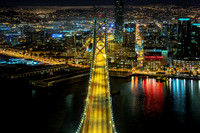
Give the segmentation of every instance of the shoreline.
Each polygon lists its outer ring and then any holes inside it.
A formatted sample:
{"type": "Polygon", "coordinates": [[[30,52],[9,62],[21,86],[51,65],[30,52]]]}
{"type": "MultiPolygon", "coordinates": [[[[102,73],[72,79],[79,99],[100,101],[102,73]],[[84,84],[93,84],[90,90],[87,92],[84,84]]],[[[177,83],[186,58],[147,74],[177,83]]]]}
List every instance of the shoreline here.
{"type": "MultiPolygon", "coordinates": [[[[139,76],[142,77],[140,76],[145,77],[143,76],[148,77],[146,76],[153,78],[159,77],[155,75],[145,74],[133,73],[135,74],[125,75],[110,75],[110,77],[117,78],[128,78],[134,76],[139,76]]],[[[177,76],[168,75],[164,77],[171,78],[188,79],[193,79],[200,80],[200,77],[194,77],[196,76],[192,77],[184,77],[178,76],[177,76]]]]}
{"type": "Polygon", "coordinates": [[[19,57],[11,56],[0,53],[0,59],[1,57],[4,58],[21,58],[19,57]]]}
{"type": "MultiPolygon", "coordinates": [[[[127,74],[129,75],[125,74],[118,74],[120,75],[114,74],[109,74],[110,77],[117,78],[128,78],[132,76],[146,76],[154,78],[158,77],[156,75],[148,74],[132,73],[134,74],[127,74]]],[[[194,77],[196,76],[192,77],[184,77],[178,76],[177,76],[168,75],[164,77],[171,78],[188,79],[193,79],[200,80],[200,77],[194,77]]],[[[0,53],[0,58],[19,58],[21,57],[16,57],[7,55],[0,53]]],[[[22,56],[21,58],[23,58],[22,56]]]]}

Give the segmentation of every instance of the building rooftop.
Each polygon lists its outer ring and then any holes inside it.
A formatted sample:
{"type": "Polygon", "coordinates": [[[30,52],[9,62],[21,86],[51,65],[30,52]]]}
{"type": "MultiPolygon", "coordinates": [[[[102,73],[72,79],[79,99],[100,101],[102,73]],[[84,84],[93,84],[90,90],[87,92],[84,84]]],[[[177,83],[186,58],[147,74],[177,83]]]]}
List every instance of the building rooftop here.
{"type": "Polygon", "coordinates": [[[191,25],[196,26],[200,26],[200,23],[194,23],[191,25]]]}
{"type": "Polygon", "coordinates": [[[179,21],[190,21],[190,18],[179,18],[179,21]]]}

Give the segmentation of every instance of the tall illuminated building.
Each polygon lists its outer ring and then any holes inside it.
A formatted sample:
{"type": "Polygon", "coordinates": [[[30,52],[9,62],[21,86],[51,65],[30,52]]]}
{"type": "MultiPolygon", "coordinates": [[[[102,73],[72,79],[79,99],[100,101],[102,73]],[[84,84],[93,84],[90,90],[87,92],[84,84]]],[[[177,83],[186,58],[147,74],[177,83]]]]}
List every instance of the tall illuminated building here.
{"type": "Polygon", "coordinates": [[[123,46],[129,46],[136,47],[134,46],[135,44],[135,31],[136,25],[132,23],[129,23],[124,25],[125,33],[123,35],[123,46]]]}
{"type": "Polygon", "coordinates": [[[178,40],[177,55],[179,57],[186,57],[191,56],[191,22],[190,18],[179,18],[178,23],[178,40]]]}
{"type": "Polygon", "coordinates": [[[119,42],[120,43],[124,42],[123,41],[123,33],[124,17],[124,0],[114,0],[114,4],[115,16],[115,41],[119,42]]]}
{"type": "Polygon", "coordinates": [[[192,52],[192,56],[197,57],[199,57],[200,55],[200,23],[193,23],[192,25],[191,40],[192,52]]]}

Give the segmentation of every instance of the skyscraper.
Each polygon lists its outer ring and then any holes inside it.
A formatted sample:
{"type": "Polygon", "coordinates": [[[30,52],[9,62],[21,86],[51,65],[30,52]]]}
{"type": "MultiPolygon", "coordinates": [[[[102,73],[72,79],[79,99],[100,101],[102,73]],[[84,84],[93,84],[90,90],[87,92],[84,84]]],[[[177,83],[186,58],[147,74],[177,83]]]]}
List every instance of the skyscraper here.
{"type": "Polygon", "coordinates": [[[114,0],[114,4],[115,16],[115,41],[119,42],[120,43],[124,42],[123,41],[123,33],[124,17],[124,0],[114,0]]]}
{"type": "Polygon", "coordinates": [[[135,43],[135,29],[136,25],[132,23],[129,23],[124,25],[125,30],[125,34],[123,34],[123,46],[130,46],[134,47],[135,43]]]}
{"type": "Polygon", "coordinates": [[[191,56],[191,22],[190,18],[179,18],[178,23],[178,42],[177,55],[178,57],[191,56]]]}
{"type": "Polygon", "coordinates": [[[200,55],[200,51],[199,53],[200,49],[200,23],[193,23],[192,26],[191,40],[192,52],[192,56],[197,57],[199,57],[200,55]]]}

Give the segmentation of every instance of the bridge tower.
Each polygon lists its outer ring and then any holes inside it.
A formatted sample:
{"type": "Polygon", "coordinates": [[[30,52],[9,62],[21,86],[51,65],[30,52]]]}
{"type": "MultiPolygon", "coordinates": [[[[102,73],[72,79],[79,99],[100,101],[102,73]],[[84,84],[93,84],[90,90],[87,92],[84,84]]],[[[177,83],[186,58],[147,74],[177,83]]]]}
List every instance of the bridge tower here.
{"type": "MultiPolygon", "coordinates": [[[[94,27],[93,30],[94,28],[93,33],[93,51],[92,60],[93,62],[94,61],[95,55],[99,53],[97,52],[96,54],[97,49],[100,53],[102,51],[101,50],[105,49],[106,49],[106,55],[108,55],[107,53],[107,20],[106,18],[98,17],[94,17],[93,22],[94,27]],[[100,49],[99,50],[97,46],[98,44],[101,45],[103,45],[102,49],[100,50],[100,49]]],[[[92,62],[92,66],[94,63],[92,62]]]]}

